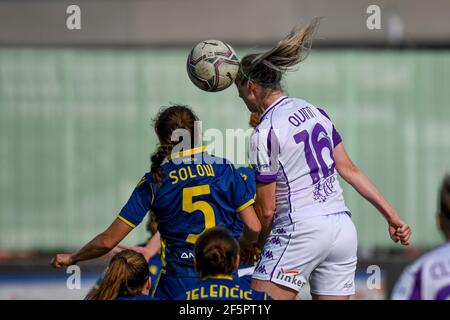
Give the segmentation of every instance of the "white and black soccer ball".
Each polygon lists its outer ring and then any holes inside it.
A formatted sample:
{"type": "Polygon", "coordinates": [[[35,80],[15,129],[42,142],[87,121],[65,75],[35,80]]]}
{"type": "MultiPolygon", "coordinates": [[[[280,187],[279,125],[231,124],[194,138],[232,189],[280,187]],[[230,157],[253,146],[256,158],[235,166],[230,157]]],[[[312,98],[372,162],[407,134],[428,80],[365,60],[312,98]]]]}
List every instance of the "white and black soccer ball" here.
{"type": "Polygon", "coordinates": [[[207,40],[199,43],[193,48],[189,54],[187,61],[187,71],[190,79],[196,86],[205,91],[214,92],[221,91],[229,87],[234,81],[239,68],[239,60],[237,57],[235,52],[231,46],[219,40],[207,40]]]}

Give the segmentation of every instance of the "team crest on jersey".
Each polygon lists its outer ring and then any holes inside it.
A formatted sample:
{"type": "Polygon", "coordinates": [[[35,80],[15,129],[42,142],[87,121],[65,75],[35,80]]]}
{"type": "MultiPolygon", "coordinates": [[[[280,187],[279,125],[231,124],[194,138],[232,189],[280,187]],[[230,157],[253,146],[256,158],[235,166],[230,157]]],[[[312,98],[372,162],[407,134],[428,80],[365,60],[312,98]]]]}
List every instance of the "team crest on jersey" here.
{"type": "Polygon", "coordinates": [[[313,192],[314,200],[314,201],[322,203],[327,201],[327,199],[335,193],[336,193],[335,186],[334,184],[336,180],[335,176],[329,176],[322,184],[320,181],[316,184],[313,192]]]}

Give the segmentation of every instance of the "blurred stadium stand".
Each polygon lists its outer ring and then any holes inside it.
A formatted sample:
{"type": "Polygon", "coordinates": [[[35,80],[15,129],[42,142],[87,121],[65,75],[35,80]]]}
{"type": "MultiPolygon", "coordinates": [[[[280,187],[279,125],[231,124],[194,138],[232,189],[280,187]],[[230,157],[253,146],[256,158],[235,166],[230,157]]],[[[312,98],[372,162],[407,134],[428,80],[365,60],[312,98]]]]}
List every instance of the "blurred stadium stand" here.
{"type": "MultiPolygon", "coordinates": [[[[353,213],[359,236],[360,272],[371,264],[380,265],[385,273],[386,297],[401,268],[414,257],[442,241],[436,227],[437,188],[444,173],[450,169],[450,1],[359,1],[355,0],[285,1],[232,0],[226,1],[122,1],[2,0],[0,4],[0,292],[2,292],[2,277],[18,272],[52,272],[47,265],[51,252],[76,248],[110,224],[149,165],[149,156],[156,142],[150,123],[159,106],[171,103],[191,104],[204,121],[203,128],[247,128],[247,113],[234,88],[218,93],[203,93],[191,84],[185,71],[185,59],[191,47],[200,40],[211,38],[222,39],[234,46],[239,56],[274,43],[297,23],[304,23],[314,16],[323,16],[317,42],[308,59],[300,65],[297,72],[289,74],[285,85],[288,95],[302,97],[327,110],[341,133],[347,150],[355,162],[376,184],[413,229],[413,248],[406,251],[389,241],[385,223],[376,211],[354,191],[344,184],[347,203],[353,213]],[[65,29],[66,7],[74,3],[80,5],[82,13],[82,28],[79,32],[65,29]],[[365,25],[369,3],[381,6],[382,30],[368,30],[365,25]]],[[[146,237],[144,227],[139,227],[126,240],[127,245],[137,243],[146,237]]],[[[105,260],[86,264],[88,272],[102,270],[105,260]]]]}

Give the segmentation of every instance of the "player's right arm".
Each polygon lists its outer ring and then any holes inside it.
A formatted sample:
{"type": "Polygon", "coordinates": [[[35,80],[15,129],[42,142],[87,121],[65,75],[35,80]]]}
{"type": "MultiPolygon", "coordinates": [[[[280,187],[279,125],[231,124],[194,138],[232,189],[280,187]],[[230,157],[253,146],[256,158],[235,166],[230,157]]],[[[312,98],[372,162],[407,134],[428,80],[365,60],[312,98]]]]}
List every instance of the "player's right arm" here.
{"type": "Polygon", "coordinates": [[[360,171],[352,161],[346,152],[342,143],[340,143],[333,149],[333,155],[335,160],[336,168],[342,178],[347,182],[367,200],[373,205],[374,205],[387,221],[389,225],[389,232],[391,239],[395,242],[401,241],[402,245],[408,245],[410,242],[411,230],[408,224],[402,221],[394,208],[392,207],[366,175],[360,171]]]}
{"type": "Polygon", "coordinates": [[[104,255],[117,245],[133,228],[121,220],[116,218],[110,226],[106,230],[95,237],[78,251],[71,254],[57,254],[53,259],[51,263],[55,268],[72,265],[82,261],[93,259],[104,255]]]}
{"type": "Polygon", "coordinates": [[[117,253],[123,250],[132,250],[142,254],[148,262],[148,260],[149,260],[158,253],[161,248],[161,240],[160,233],[158,230],[151,238],[147,243],[145,247],[135,246],[129,246],[121,244],[118,245],[118,249],[113,252],[117,253]]]}
{"type": "Polygon", "coordinates": [[[79,262],[96,258],[102,256],[110,251],[135,227],[141,222],[153,204],[154,196],[152,185],[143,177],[134,190],[130,198],[117,217],[113,222],[106,230],[95,237],[78,251],[71,254],[58,254],[51,260],[51,265],[57,268],[64,266],[68,266],[79,262]]]}

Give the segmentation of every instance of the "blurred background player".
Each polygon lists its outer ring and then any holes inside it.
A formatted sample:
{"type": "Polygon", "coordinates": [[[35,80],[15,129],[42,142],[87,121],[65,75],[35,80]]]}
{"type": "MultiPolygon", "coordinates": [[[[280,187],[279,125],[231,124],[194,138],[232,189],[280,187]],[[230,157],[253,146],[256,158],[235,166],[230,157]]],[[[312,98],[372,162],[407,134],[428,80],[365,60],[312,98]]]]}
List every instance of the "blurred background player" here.
{"type": "Polygon", "coordinates": [[[199,275],[200,279],[183,293],[177,297],[177,300],[266,300],[270,299],[265,293],[252,290],[249,284],[245,281],[243,282],[233,276],[239,265],[239,244],[226,228],[217,227],[208,230],[199,237],[195,245],[195,268],[199,275]]]}
{"type": "Polygon", "coordinates": [[[443,245],[427,253],[405,269],[393,290],[392,299],[397,300],[450,300],[450,175],[447,174],[443,181],[440,189],[439,202],[439,211],[437,217],[438,226],[446,241],[443,245]]]}
{"type": "Polygon", "coordinates": [[[155,300],[149,294],[151,283],[147,262],[143,255],[132,250],[124,250],[113,256],[97,290],[91,291],[86,297],[87,300],[155,300]]]}
{"type": "Polygon", "coordinates": [[[337,177],[337,173],[365,198],[374,205],[387,221],[389,234],[393,241],[408,245],[411,232],[410,227],[400,219],[395,209],[391,206],[368,178],[352,163],[343,146],[341,138],[326,112],[303,100],[286,97],[280,83],[285,73],[306,58],[313,37],[320,23],[316,17],[302,30],[295,29],[272,49],[258,54],[249,54],[243,57],[236,80],[238,92],[250,111],[261,113],[260,121],[251,138],[250,159],[256,170],[257,194],[255,208],[262,224],[264,236],[269,234],[253,276],[252,287],[257,290],[266,292],[275,299],[295,299],[303,286],[309,282],[313,299],[347,299],[355,293],[355,275],[357,259],[357,235],[337,177]]]}
{"type": "Polygon", "coordinates": [[[161,236],[162,250],[161,256],[162,268],[154,290],[155,296],[162,299],[173,299],[197,278],[193,263],[193,251],[195,242],[202,232],[217,225],[222,225],[230,229],[241,219],[244,224],[244,233],[232,234],[243,243],[252,243],[257,241],[261,226],[253,208],[254,194],[247,186],[241,176],[227,160],[209,155],[205,147],[194,145],[200,137],[196,137],[195,123],[199,119],[188,106],[176,105],[166,108],[162,108],[156,117],[154,127],[160,143],[157,149],[151,158],[151,169],[140,181],[126,204],[110,227],[74,254],[57,254],[51,262],[54,267],[65,266],[104,255],[117,245],[128,233],[140,223],[150,210],[154,213],[158,223],[158,230],[161,236]],[[172,149],[181,143],[190,148],[174,154],[172,149]],[[177,129],[181,135],[176,139],[174,133],[177,129]]]}

